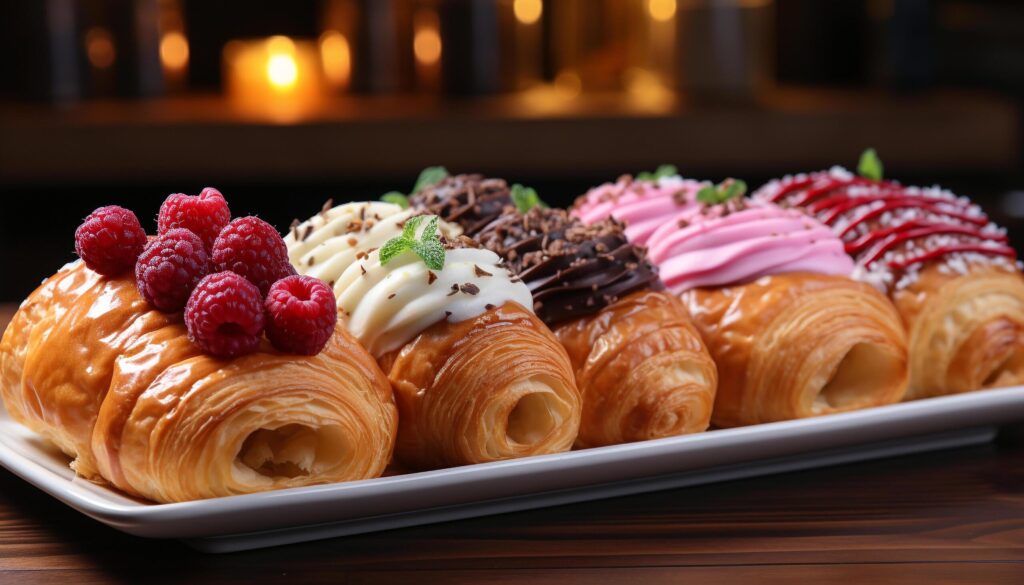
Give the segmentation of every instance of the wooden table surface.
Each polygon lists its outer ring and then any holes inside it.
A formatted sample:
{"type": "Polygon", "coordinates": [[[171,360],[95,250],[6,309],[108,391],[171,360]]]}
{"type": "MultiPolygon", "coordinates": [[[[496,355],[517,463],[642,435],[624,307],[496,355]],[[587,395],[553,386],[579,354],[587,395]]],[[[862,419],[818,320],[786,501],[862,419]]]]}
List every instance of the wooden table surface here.
{"type": "MultiPolygon", "coordinates": [[[[1024,583],[1024,430],[1011,426],[995,444],[601,501],[227,555],[202,555],[177,542],[139,539],[114,531],[71,510],[7,472],[0,469],[0,583],[267,583],[272,582],[350,584],[425,583],[635,583],[703,582],[800,584],[805,583],[1024,583]]],[[[0,305],[0,329],[13,309],[0,305]]]]}

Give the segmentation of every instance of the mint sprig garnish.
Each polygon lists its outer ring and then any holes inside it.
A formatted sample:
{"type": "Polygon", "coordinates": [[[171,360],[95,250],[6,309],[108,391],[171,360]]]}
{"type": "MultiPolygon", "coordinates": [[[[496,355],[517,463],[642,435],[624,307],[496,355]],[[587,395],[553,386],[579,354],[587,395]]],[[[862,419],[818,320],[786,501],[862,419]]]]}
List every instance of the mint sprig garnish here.
{"type": "Polygon", "coordinates": [[[747,186],[745,182],[741,180],[729,178],[724,181],[717,186],[709,184],[701,188],[696,195],[697,201],[709,205],[715,205],[724,203],[734,198],[741,197],[747,192],[747,186]]]}
{"type": "Polygon", "coordinates": [[[858,174],[863,178],[876,181],[881,181],[883,177],[884,167],[874,148],[867,148],[861,155],[858,166],[858,174]]]}
{"type": "Polygon", "coordinates": [[[404,224],[402,234],[387,241],[379,250],[380,265],[385,265],[390,261],[401,254],[410,251],[416,254],[430,270],[442,270],[445,262],[445,250],[438,233],[438,216],[417,216],[407,220],[404,224]],[[425,217],[430,217],[418,239],[416,236],[416,230],[425,217]]]}
{"type": "Polygon", "coordinates": [[[534,207],[548,208],[548,206],[539,196],[535,189],[518,184],[514,184],[511,188],[510,196],[519,213],[525,213],[534,207]]]}
{"type": "Polygon", "coordinates": [[[653,172],[642,172],[637,174],[636,179],[646,181],[656,181],[662,178],[672,176],[678,175],[678,170],[674,165],[668,164],[662,164],[653,172]]]}
{"type": "Polygon", "coordinates": [[[413,195],[425,188],[436,184],[448,177],[449,173],[445,167],[441,166],[434,166],[423,169],[419,175],[410,195],[413,195]]]}
{"type": "Polygon", "coordinates": [[[398,205],[404,209],[410,208],[409,197],[416,194],[423,189],[438,183],[449,176],[449,173],[445,167],[441,166],[434,166],[423,169],[420,173],[411,192],[407,195],[397,191],[391,191],[379,197],[381,201],[398,205]]]}
{"type": "Polygon", "coordinates": [[[408,209],[410,204],[407,196],[401,192],[395,191],[391,191],[381,196],[380,199],[383,202],[399,205],[403,209],[408,209]]]}

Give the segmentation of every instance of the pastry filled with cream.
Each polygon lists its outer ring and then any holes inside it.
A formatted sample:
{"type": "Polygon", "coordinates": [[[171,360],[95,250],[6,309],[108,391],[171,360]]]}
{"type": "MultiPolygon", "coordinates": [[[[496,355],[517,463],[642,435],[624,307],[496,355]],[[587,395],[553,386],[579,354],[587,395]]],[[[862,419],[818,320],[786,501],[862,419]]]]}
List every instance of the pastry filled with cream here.
{"type": "Polygon", "coordinates": [[[629,243],[622,222],[609,218],[589,225],[563,210],[534,207],[524,214],[511,209],[480,232],[480,243],[498,252],[533,291],[536,313],[549,323],[571,358],[583,397],[583,416],[577,447],[623,443],[704,431],[708,428],[717,380],[715,366],[680,300],[667,292],[642,247],[629,243]]]}
{"type": "Polygon", "coordinates": [[[712,420],[717,426],[734,426],[804,417],[896,402],[904,395],[907,379],[906,340],[897,314],[884,297],[867,286],[849,279],[854,267],[839,238],[823,224],[799,210],[742,198],[746,185],[730,179],[717,186],[705,184],[659,197],[661,208],[649,201],[648,196],[630,192],[620,179],[619,188],[593,191],[577,203],[576,214],[597,222],[602,215],[622,219],[647,243],[649,255],[669,290],[680,295],[718,367],[719,379],[712,420]]]}
{"type": "Polygon", "coordinates": [[[529,288],[509,271],[499,256],[463,236],[453,237],[461,228],[415,210],[401,210],[396,204],[360,203],[326,210],[318,217],[296,226],[288,242],[297,270],[332,281],[338,302],[339,320],[375,357],[389,379],[399,408],[399,430],[395,458],[406,467],[424,469],[476,463],[569,450],[579,431],[581,402],[567,354],[548,328],[532,313],[533,301],[529,288]]]}
{"type": "Polygon", "coordinates": [[[909,333],[911,377],[908,399],[1024,384],[1024,279],[1007,231],[993,222],[975,202],[940,187],[914,187],[883,179],[881,162],[871,149],[862,156],[857,175],[839,166],[826,171],[788,176],[768,183],[754,194],[756,198],[802,209],[817,217],[837,235],[856,264],[853,277],[886,292],[899,311],[909,333]]]}

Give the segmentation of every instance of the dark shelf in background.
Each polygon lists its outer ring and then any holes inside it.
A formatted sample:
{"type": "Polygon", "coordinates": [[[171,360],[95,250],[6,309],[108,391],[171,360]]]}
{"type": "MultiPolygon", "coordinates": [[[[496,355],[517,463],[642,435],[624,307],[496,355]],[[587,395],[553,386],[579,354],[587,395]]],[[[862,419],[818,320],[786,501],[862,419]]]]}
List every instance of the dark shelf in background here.
{"type": "Polygon", "coordinates": [[[862,148],[872,145],[882,153],[887,166],[909,173],[1013,173],[1019,166],[1020,125],[1018,108],[1012,100],[988,93],[935,92],[902,96],[850,90],[785,89],[768,92],[750,104],[706,106],[684,98],[660,112],[649,111],[617,96],[585,96],[572,102],[522,95],[451,101],[409,97],[337,98],[299,122],[283,123],[241,117],[223,98],[211,96],[124,102],[95,102],[59,110],[49,106],[17,104],[0,105],[0,180],[8,184],[136,181],[207,177],[211,181],[365,180],[393,174],[404,176],[431,163],[510,176],[612,175],[671,161],[685,174],[699,176],[751,173],[769,175],[843,163],[853,165],[862,148]]]}

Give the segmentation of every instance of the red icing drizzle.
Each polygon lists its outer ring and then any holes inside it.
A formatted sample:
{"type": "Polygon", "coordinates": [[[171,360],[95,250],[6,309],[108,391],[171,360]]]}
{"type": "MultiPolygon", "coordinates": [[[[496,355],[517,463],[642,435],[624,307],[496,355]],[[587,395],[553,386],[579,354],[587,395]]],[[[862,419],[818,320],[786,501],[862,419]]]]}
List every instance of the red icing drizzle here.
{"type": "Polygon", "coordinates": [[[958,199],[948,199],[911,193],[897,183],[885,181],[873,181],[859,177],[841,178],[828,174],[816,174],[784,183],[768,200],[776,203],[790,196],[789,204],[805,208],[832,229],[844,215],[860,207],[882,202],[882,205],[864,212],[847,223],[838,235],[844,239],[860,226],[877,219],[887,212],[902,209],[919,209],[939,217],[931,220],[911,220],[892,227],[878,226],[845,246],[847,253],[858,257],[858,261],[865,267],[880,260],[888,251],[905,242],[938,234],[958,235],[982,241],[999,242],[998,247],[966,242],[934,247],[914,256],[888,262],[887,267],[893,270],[900,270],[956,252],[971,252],[1015,258],[1016,252],[1006,244],[1007,236],[997,233],[986,233],[981,229],[990,224],[985,214],[971,214],[971,205],[958,199]],[[855,186],[879,187],[856,195],[849,194],[848,189],[855,186]]]}

